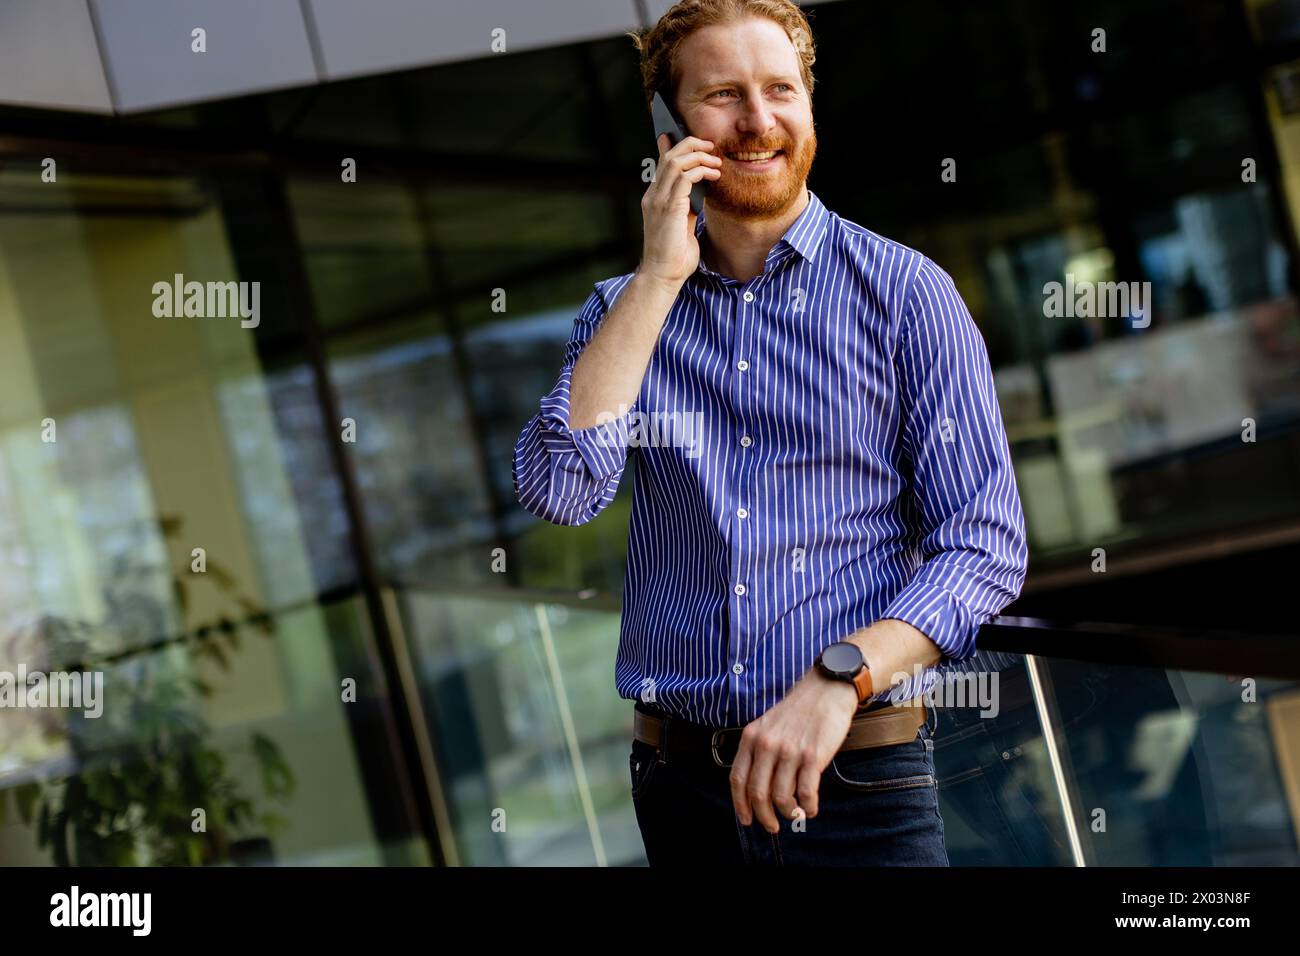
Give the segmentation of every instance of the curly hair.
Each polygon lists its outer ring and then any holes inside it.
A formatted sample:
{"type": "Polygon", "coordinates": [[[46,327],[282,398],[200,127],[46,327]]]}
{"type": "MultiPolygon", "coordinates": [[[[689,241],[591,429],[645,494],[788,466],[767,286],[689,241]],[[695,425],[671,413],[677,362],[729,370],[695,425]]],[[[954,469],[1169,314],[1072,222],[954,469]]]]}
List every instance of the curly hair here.
{"type": "Polygon", "coordinates": [[[755,16],[768,18],[782,27],[791,41],[799,58],[801,76],[811,104],[814,82],[812,68],[815,58],[815,45],[807,15],[791,0],[678,0],[651,29],[626,32],[640,52],[640,65],[644,94],[648,107],[656,91],[663,90],[671,105],[675,100],[678,78],[675,71],[675,57],[680,46],[689,35],[705,26],[729,23],[755,16]]]}

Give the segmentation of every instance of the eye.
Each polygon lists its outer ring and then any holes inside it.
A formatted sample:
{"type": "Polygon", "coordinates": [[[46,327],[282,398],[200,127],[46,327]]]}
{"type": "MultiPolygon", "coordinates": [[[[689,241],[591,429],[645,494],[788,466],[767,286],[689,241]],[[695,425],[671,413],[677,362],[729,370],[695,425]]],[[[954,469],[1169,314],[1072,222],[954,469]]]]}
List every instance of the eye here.
{"type": "Polygon", "coordinates": [[[779,84],[777,88],[791,91],[795,90],[793,86],[789,84],[779,84]]]}
{"type": "Polygon", "coordinates": [[[722,93],[726,93],[733,92],[730,90],[720,90],[715,92],[709,95],[712,96],[716,96],[722,93]]]}

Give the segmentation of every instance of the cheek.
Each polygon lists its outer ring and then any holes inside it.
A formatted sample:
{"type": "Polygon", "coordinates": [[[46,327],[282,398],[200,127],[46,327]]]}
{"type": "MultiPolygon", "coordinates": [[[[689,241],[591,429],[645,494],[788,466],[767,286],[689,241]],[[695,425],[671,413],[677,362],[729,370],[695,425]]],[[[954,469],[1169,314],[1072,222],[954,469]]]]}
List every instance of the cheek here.
{"type": "Polygon", "coordinates": [[[806,148],[808,143],[812,140],[814,133],[814,129],[810,126],[798,121],[793,121],[785,126],[785,135],[800,149],[806,148]]]}
{"type": "Polygon", "coordinates": [[[813,154],[817,147],[817,141],[814,133],[810,132],[799,142],[798,152],[801,158],[805,158],[813,154]]]}
{"type": "Polygon", "coordinates": [[[709,115],[695,119],[690,127],[691,132],[698,137],[709,140],[715,143],[719,143],[727,139],[729,134],[728,124],[724,122],[717,115],[709,115]]]}

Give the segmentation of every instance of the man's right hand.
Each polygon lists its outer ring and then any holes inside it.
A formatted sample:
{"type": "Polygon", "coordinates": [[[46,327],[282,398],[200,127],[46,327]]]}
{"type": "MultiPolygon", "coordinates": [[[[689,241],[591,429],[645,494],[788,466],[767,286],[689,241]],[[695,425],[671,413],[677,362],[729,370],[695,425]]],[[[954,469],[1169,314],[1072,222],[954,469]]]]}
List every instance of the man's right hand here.
{"type": "Polygon", "coordinates": [[[698,217],[690,206],[689,197],[692,186],[702,180],[715,180],[720,176],[721,158],[711,154],[714,143],[690,135],[669,149],[667,133],[658,138],[659,159],[655,178],[642,198],[644,241],[642,260],[638,272],[669,285],[682,285],[697,268],[700,257],[699,243],[694,235],[698,217]]]}

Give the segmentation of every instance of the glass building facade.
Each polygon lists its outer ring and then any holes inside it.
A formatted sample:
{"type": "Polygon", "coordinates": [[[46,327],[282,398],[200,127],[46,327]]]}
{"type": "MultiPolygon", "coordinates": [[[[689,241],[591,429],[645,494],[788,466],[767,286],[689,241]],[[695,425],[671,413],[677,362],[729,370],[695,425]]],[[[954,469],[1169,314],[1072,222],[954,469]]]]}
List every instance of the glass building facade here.
{"type": "MultiPolygon", "coordinates": [[[[510,449],[555,378],[576,311],[598,280],[632,270],[640,254],[641,168],[653,145],[633,48],[624,36],[580,42],[116,117],[0,106],[0,671],[90,668],[105,674],[104,718],[41,710],[0,710],[0,863],[634,865],[644,862],[627,780],[632,707],[612,686],[632,480],[597,521],[571,529],[538,522],[513,499],[510,449]],[[260,320],[155,316],[152,288],[174,278],[260,282],[260,320]]],[[[1063,4],[840,1],[816,4],[818,157],[809,183],[831,210],[926,253],[952,274],[988,344],[1033,548],[1025,596],[1006,613],[1181,625],[1293,631],[1275,575],[1300,548],[1300,8],[1282,0],[1063,4]],[[1066,278],[1150,284],[1146,322],[1047,314],[1044,288],[1066,278]],[[1245,583],[1191,569],[1215,558],[1251,572],[1245,583]]],[[[1055,658],[1048,647],[991,661],[1008,694],[996,719],[944,713],[935,752],[950,858],[955,865],[1294,865],[1300,861],[1300,690],[1285,678],[1243,682],[1229,654],[1220,673],[1055,658]]]]}

